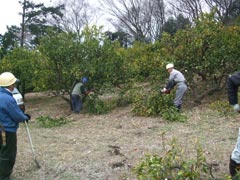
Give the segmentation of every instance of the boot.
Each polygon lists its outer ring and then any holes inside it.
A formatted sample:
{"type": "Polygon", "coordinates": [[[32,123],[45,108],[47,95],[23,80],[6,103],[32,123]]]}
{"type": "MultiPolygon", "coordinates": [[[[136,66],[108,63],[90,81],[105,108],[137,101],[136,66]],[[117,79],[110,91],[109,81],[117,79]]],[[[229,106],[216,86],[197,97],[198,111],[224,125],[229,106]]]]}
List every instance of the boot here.
{"type": "Polygon", "coordinates": [[[229,169],[231,177],[232,177],[232,180],[235,180],[240,179],[240,173],[236,173],[239,171],[240,171],[240,164],[236,163],[235,161],[231,159],[231,156],[230,158],[229,169]]]}
{"type": "Polygon", "coordinates": [[[177,105],[176,108],[177,108],[177,112],[180,112],[181,110],[181,105],[177,105]]]}

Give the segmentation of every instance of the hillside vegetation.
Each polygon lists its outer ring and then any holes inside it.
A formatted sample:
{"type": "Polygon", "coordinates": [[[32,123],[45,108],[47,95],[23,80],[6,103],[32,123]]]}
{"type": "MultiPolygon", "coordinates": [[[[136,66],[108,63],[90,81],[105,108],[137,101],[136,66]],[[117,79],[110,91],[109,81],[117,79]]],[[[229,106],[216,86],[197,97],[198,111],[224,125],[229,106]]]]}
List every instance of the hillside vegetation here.
{"type": "MultiPolygon", "coordinates": [[[[163,156],[170,147],[171,142],[175,138],[182,150],[185,159],[192,159],[196,158],[196,150],[200,145],[207,164],[212,167],[211,172],[216,179],[224,179],[228,173],[228,168],[229,156],[234,147],[237,137],[238,132],[239,116],[222,116],[224,112],[220,109],[216,110],[217,104],[206,103],[194,108],[185,107],[183,113],[187,117],[187,121],[183,122],[175,122],[167,121],[159,117],[143,117],[137,116],[132,113],[132,106],[118,107],[106,114],[98,115],[91,115],[86,112],[87,108],[85,104],[83,113],[79,114],[72,114],[67,104],[62,98],[44,93],[30,93],[26,95],[26,109],[32,116],[29,126],[38,160],[41,166],[40,172],[36,167],[32,158],[31,150],[23,124],[20,125],[18,143],[18,151],[17,160],[13,175],[18,179],[30,180],[43,178],[47,180],[93,180],[106,179],[113,180],[132,179],[137,179],[136,173],[133,173],[133,168],[137,167],[146,154],[153,154],[163,156]],[[63,125],[49,128],[40,126],[39,119],[48,116],[55,119],[63,118],[68,122],[63,125]]],[[[222,97],[222,103],[226,99],[222,97]]]]}

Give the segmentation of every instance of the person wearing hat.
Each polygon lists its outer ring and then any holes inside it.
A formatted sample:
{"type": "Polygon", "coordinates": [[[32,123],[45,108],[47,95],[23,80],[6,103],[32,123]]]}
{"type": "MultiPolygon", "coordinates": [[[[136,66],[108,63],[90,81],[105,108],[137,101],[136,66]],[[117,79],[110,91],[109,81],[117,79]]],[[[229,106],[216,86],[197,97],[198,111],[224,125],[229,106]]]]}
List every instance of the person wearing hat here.
{"type": "MultiPolygon", "coordinates": [[[[240,113],[240,107],[238,101],[238,88],[240,85],[240,72],[236,72],[230,76],[229,77],[227,81],[227,91],[229,104],[230,104],[235,112],[240,113]]],[[[238,136],[236,145],[232,152],[230,156],[229,168],[230,174],[233,179],[237,179],[240,177],[235,177],[237,173],[240,169],[240,127],[239,129],[238,136]]]]}
{"type": "Polygon", "coordinates": [[[19,81],[18,80],[12,73],[8,72],[1,73],[0,76],[0,130],[0,180],[13,180],[10,177],[12,173],[16,158],[17,150],[17,130],[19,126],[19,123],[22,122],[30,120],[30,115],[26,114],[20,109],[15,100],[13,97],[12,92],[15,86],[15,83],[19,81]]]}
{"type": "Polygon", "coordinates": [[[169,94],[172,89],[176,86],[177,87],[174,101],[174,105],[180,112],[180,110],[182,106],[182,100],[186,91],[187,91],[187,86],[185,78],[183,74],[179,71],[175,69],[174,70],[174,65],[171,63],[170,63],[166,65],[166,70],[167,70],[169,74],[169,78],[168,82],[164,88],[160,91],[163,93],[169,94]]]}
{"type": "Polygon", "coordinates": [[[75,84],[71,93],[71,98],[72,108],[73,112],[78,113],[82,110],[83,102],[83,98],[88,95],[89,91],[87,90],[86,85],[88,83],[88,79],[87,77],[83,77],[82,76],[81,81],[80,81],[75,84]]]}

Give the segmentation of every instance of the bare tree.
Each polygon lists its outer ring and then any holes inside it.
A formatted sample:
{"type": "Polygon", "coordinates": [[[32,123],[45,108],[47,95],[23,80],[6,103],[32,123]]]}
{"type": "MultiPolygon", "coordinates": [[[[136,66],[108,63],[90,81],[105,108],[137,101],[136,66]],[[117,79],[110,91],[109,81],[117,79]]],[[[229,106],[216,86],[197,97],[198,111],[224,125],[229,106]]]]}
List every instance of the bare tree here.
{"type": "Polygon", "coordinates": [[[59,0],[59,3],[65,5],[65,8],[63,22],[64,29],[67,31],[73,31],[79,34],[85,25],[89,25],[89,24],[95,15],[94,10],[94,9],[90,7],[89,3],[85,0],[80,0],[82,1],[76,0],[67,0],[69,1],[63,0],[59,0]]]}
{"type": "Polygon", "coordinates": [[[198,19],[200,18],[202,13],[204,13],[208,12],[212,10],[216,11],[216,17],[220,19],[219,20],[225,24],[229,23],[229,21],[231,21],[232,12],[233,10],[238,11],[239,7],[238,9],[239,0],[177,0],[179,1],[168,0],[168,2],[171,6],[173,9],[177,10],[177,12],[182,14],[189,18],[192,22],[194,19],[198,19]]]}
{"type": "Polygon", "coordinates": [[[205,12],[207,7],[206,8],[206,3],[202,0],[183,0],[173,1],[169,0],[168,2],[172,8],[181,14],[182,14],[192,21],[195,19],[199,19],[201,16],[201,14],[205,12]]]}
{"type": "Polygon", "coordinates": [[[229,16],[231,12],[230,11],[231,8],[236,0],[205,0],[208,5],[211,9],[215,9],[217,14],[219,18],[223,23],[227,23],[228,19],[229,16]]]}
{"type": "Polygon", "coordinates": [[[154,33],[150,36],[154,37],[154,39],[158,39],[160,36],[162,32],[163,26],[165,22],[166,18],[165,20],[165,13],[166,15],[165,9],[165,5],[163,0],[152,0],[156,2],[153,3],[154,9],[153,14],[154,22],[152,26],[151,25],[152,29],[150,32],[154,33]]]}
{"type": "Polygon", "coordinates": [[[111,22],[117,29],[121,31],[126,32],[132,36],[135,40],[144,41],[149,41],[156,40],[160,33],[164,20],[164,11],[165,7],[164,6],[163,0],[100,0],[102,10],[106,11],[113,17],[111,22]]]}

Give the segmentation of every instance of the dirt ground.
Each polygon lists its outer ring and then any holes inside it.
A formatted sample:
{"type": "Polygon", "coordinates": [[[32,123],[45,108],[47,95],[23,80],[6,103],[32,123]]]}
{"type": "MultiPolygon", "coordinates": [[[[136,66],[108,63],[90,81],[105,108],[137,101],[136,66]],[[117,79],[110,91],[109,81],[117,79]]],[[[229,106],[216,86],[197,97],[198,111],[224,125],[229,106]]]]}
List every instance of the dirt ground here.
{"type": "Polygon", "coordinates": [[[168,122],[158,117],[149,118],[145,117],[137,117],[132,114],[130,106],[118,108],[109,113],[104,115],[72,114],[66,102],[58,97],[50,96],[46,94],[34,93],[26,94],[26,112],[32,115],[32,120],[28,123],[37,159],[41,166],[40,170],[36,168],[31,151],[31,147],[28,140],[26,130],[23,123],[21,124],[18,132],[18,151],[17,158],[13,173],[13,177],[19,180],[124,180],[135,180],[136,176],[133,174],[132,169],[147,153],[156,153],[161,154],[163,151],[163,144],[175,137],[180,144],[184,147],[187,153],[192,154],[197,139],[202,146],[208,163],[214,164],[213,175],[217,178],[221,178],[228,173],[228,168],[229,156],[235,145],[237,137],[240,117],[232,118],[221,117],[216,115],[217,113],[204,106],[199,106],[190,110],[185,108],[183,113],[188,117],[187,122],[168,122]],[[47,115],[58,118],[63,117],[70,121],[61,127],[49,128],[44,128],[40,127],[36,120],[37,117],[47,115]],[[166,142],[163,142],[161,133],[165,133],[164,137],[166,142]]]}

